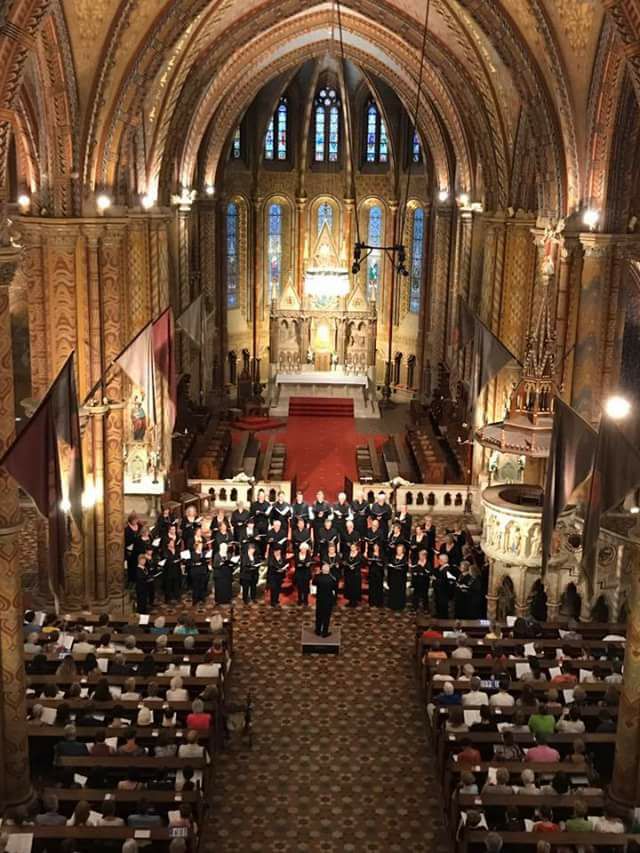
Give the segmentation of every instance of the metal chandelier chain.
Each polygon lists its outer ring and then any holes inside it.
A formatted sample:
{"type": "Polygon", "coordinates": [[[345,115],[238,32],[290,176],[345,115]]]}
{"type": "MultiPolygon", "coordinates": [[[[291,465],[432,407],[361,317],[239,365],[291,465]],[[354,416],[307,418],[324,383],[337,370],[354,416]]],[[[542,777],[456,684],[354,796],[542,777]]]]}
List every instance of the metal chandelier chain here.
{"type": "Polygon", "coordinates": [[[356,235],[357,243],[361,243],[361,237],[356,185],[356,166],[354,152],[354,135],[352,123],[351,107],[347,82],[346,67],[346,61],[344,48],[342,20],[340,0],[335,0],[335,5],[342,70],[342,74],[344,89],[345,114],[347,122],[348,138],[348,143],[350,156],[351,174],[351,187],[354,203],[354,211],[356,235]]]}
{"type": "MultiPolygon", "coordinates": [[[[425,65],[429,18],[431,0],[427,0],[425,14],[419,74],[414,113],[413,114],[413,132],[417,134],[418,120],[418,114],[420,106],[425,65]]],[[[399,220],[400,231],[394,242],[399,245],[403,240],[407,214],[407,207],[413,163],[413,137],[411,140],[411,154],[407,171],[404,200],[401,209],[399,220]]]]}

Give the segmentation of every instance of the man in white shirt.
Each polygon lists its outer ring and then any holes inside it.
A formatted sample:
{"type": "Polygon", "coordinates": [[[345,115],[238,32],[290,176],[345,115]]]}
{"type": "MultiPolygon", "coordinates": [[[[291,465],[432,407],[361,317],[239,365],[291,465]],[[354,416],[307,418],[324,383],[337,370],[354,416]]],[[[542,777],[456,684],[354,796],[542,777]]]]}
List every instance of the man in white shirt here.
{"type": "Polygon", "coordinates": [[[213,662],[212,656],[206,652],[203,662],[197,665],[195,673],[195,677],[200,678],[209,678],[216,679],[218,676],[221,668],[221,664],[213,662]]]}
{"type": "Polygon", "coordinates": [[[605,804],[603,811],[603,816],[595,818],[593,822],[593,832],[621,834],[625,832],[625,827],[623,821],[613,813],[609,807],[605,804]]]}
{"type": "Polygon", "coordinates": [[[605,683],[614,684],[620,684],[623,682],[622,665],[621,663],[616,661],[613,665],[612,671],[609,675],[604,678],[605,683]]]}
{"type": "Polygon", "coordinates": [[[473,655],[472,649],[464,645],[465,643],[466,637],[459,636],[456,642],[457,646],[452,653],[450,657],[457,659],[471,659],[473,655]]]}
{"type": "Polygon", "coordinates": [[[96,649],[95,645],[88,642],[88,636],[86,632],[80,632],[77,639],[72,648],[73,655],[85,655],[91,653],[95,653],[96,649]]]}
{"type": "Polygon", "coordinates": [[[38,642],[39,636],[37,632],[33,632],[28,635],[26,642],[24,644],[24,654],[37,654],[42,652],[42,648],[38,642]]]}
{"type": "Polygon", "coordinates": [[[480,690],[481,682],[479,678],[473,677],[470,682],[470,691],[462,694],[462,704],[465,706],[473,706],[488,705],[489,701],[487,693],[480,690]]]}
{"type": "Polygon", "coordinates": [[[510,684],[507,680],[499,680],[499,692],[491,696],[489,703],[491,707],[512,707],[515,703],[515,698],[508,692],[510,684]]]}

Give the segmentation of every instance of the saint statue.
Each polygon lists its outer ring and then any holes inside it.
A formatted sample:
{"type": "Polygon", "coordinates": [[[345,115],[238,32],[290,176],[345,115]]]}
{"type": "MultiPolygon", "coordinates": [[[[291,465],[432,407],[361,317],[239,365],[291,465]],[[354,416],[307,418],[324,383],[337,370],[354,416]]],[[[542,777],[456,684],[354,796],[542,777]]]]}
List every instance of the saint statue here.
{"type": "Polygon", "coordinates": [[[136,395],[134,398],[131,411],[131,419],[133,434],[133,440],[141,442],[144,441],[147,428],[147,416],[143,404],[143,400],[142,396],[136,395]]]}

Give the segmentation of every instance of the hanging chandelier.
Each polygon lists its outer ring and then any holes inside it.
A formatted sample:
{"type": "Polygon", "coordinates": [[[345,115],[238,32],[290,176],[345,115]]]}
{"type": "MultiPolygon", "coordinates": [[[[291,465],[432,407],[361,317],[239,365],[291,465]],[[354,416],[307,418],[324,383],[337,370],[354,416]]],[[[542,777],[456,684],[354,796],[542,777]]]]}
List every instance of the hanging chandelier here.
{"type": "Polygon", "coordinates": [[[347,269],[332,269],[308,268],[305,273],[304,284],[305,294],[318,298],[328,297],[332,298],[347,296],[350,290],[350,286],[349,273],[347,269]]]}

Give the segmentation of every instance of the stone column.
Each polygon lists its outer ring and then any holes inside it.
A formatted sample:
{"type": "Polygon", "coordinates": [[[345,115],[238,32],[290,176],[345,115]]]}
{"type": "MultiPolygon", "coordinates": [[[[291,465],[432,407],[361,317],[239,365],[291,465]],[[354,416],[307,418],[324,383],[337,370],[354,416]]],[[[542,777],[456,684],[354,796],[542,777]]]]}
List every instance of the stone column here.
{"type": "MultiPolygon", "coordinates": [[[[305,255],[305,235],[307,232],[305,225],[305,210],[307,202],[306,196],[301,195],[296,198],[296,221],[297,227],[295,251],[296,262],[294,288],[302,300],[304,293],[304,283],[303,279],[305,255]]],[[[274,362],[273,356],[270,362],[274,362]]]]}
{"type": "MultiPolygon", "coordinates": [[[[0,801],[3,806],[20,804],[29,800],[32,794],[30,776],[26,712],[26,693],[22,629],[23,617],[23,600],[20,569],[18,562],[18,538],[21,520],[16,482],[0,468],[0,750],[0,801]]],[[[14,438],[15,422],[9,300],[9,286],[18,263],[19,251],[10,246],[0,248],[0,453],[5,451],[14,438]]]]}
{"type": "Polygon", "coordinates": [[[593,421],[598,417],[599,409],[606,319],[608,311],[606,305],[609,287],[611,251],[611,235],[582,234],[579,239],[584,249],[584,258],[580,285],[571,402],[574,408],[588,421],[593,421]]]}
{"type": "Polygon", "coordinates": [[[424,337],[429,333],[430,345],[427,350],[432,369],[431,386],[437,386],[439,376],[438,365],[446,359],[448,341],[447,336],[448,331],[447,316],[454,310],[451,304],[450,250],[453,210],[450,206],[439,206],[432,212],[433,224],[431,232],[432,256],[430,267],[431,279],[429,289],[429,304],[424,307],[430,316],[424,318],[424,337]]]}
{"type": "Polygon", "coordinates": [[[627,637],[624,662],[624,678],[619,705],[614,770],[608,794],[615,803],[625,808],[632,808],[637,805],[640,794],[640,551],[635,548],[635,567],[628,573],[628,602],[627,637]]]}

